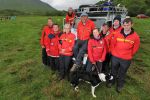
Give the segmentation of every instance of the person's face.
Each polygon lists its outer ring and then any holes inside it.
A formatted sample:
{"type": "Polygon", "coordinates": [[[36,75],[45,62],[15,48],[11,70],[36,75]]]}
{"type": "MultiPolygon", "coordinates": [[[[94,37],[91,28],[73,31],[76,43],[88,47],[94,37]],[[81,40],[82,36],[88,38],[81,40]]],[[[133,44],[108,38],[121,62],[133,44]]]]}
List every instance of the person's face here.
{"type": "Polygon", "coordinates": [[[130,31],[133,25],[131,22],[127,22],[129,23],[125,22],[123,25],[124,30],[126,31],[130,31]]]}
{"type": "Polygon", "coordinates": [[[114,20],[113,26],[114,25],[115,26],[119,26],[120,24],[119,20],[114,20]]]}
{"type": "Polygon", "coordinates": [[[89,16],[82,16],[81,19],[82,23],[85,23],[87,21],[88,17],[89,16]]]}
{"type": "Polygon", "coordinates": [[[104,25],[103,27],[102,25],[102,30],[104,33],[105,34],[109,29],[110,28],[106,25],[104,25]]]}
{"type": "Polygon", "coordinates": [[[65,32],[68,33],[72,30],[71,29],[69,25],[65,27],[65,32]]]}
{"type": "Polygon", "coordinates": [[[99,32],[98,29],[94,29],[93,32],[94,37],[98,37],[99,36],[99,32]]]}
{"type": "Polygon", "coordinates": [[[52,20],[50,19],[48,19],[48,21],[47,25],[51,27],[53,24],[52,20]]]}
{"type": "Polygon", "coordinates": [[[59,30],[59,29],[58,25],[54,25],[53,27],[53,31],[56,32],[60,31],[59,30]]]}
{"type": "Polygon", "coordinates": [[[71,10],[70,8],[68,11],[69,14],[72,14],[73,12],[72,8],[71,10]]]}

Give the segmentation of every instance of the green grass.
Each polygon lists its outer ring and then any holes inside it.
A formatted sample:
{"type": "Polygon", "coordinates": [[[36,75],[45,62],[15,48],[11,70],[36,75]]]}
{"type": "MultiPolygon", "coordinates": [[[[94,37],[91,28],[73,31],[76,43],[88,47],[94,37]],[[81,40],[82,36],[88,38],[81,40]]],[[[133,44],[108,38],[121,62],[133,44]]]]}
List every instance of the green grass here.
{"type": "MultiPolygon", "coordinates": [[[[150,100],[150,63],[149,65],[150,59],[149,55],[150,49],[150,43],[149,39],[150,35],[150,19],[140,20],[134,18],[134,23],[135,29],[139,34],[141,38],[141,45],[140,49],[138,53],[133,60],[132,64],[129,69],[127,77],[125,86],[122,93],[118,94],[115,90],[115,86],[110,89],[106,88],[105,83],[100,84],[100,86],[96,90],[97,99],[92,98],[90,91],[90,84],[82,83],[79,85],[80,89],[79,93],[74,92],[72,88],[67,80],[63,81],[58,81],[57,78],[58,74],[52,71],[48,68],[43,66],[41,63],[41,49],[39,43],[41,28],[47,21],[47,17],[33,16],[29,17],[19,17],[15,20],[9,21],[1,21],[0,24],[0,100],[87,100],[144,100],[150,100]]],[[[62,17],[53,17],[56,23],[62,24],[62,17]]]]}

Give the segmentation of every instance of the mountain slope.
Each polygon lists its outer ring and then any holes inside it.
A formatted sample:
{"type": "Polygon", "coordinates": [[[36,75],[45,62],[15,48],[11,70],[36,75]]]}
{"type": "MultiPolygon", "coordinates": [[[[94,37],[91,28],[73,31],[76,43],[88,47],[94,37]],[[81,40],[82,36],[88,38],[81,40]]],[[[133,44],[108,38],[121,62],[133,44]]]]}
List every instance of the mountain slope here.
{"type": "Polygon", "coordinates": [[[13,11],[14,10],[30,14],[45,14],[47,12],[54,12],[58,11],[47,4],[42,2],[39,0],[0,0],[0,9],[1,11],[4,10],[8,9],[13,11]]]}

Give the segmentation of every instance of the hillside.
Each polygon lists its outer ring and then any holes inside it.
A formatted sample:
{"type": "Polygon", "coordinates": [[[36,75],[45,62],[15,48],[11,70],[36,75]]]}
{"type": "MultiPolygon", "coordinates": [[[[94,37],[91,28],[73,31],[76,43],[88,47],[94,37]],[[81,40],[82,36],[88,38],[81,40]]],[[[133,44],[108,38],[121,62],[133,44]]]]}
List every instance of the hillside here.
{"type": "Polygon", "coordinates": [[[7,12],[9,13],[10,12],[15,12],[29,14],[38,14],[42,15],[48,13],[52,13],[57,12],[56,9],[53,8],[47,4],[42,2],[39,0],[0,0],[0,12],[4,12],[2,13],[0,13],[1,14],[3,14],[7,12]]]}

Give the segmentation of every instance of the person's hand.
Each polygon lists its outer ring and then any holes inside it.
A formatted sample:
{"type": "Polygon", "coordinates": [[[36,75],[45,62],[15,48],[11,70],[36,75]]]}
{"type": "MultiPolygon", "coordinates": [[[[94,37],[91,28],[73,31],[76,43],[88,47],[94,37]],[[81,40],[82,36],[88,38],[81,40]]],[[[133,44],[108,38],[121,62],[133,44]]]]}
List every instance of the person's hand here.
{"type": "Polygon", "coordinates": [[[46,49],[46,52],[50,50],[48,49],[46,49]]]}
{"type": "Polygon", "coordinates": [[[40,47],[45,48],[45,46],[43,45],[40,47]]]}
{"type": "Polygon", "coordinates": [[[65,51],[65,49],[61,49],[61,52],[64,53],[65,51]]]}
{"type": "Polygon", "coordinates": [[[100,60],[99,60],[99,62],[104,62],[100,60]]]}
{"type": "Polygon", "coordinates": [[[88,54],[84,54],[84,57],[88,57],[88,54]]]}
{"type": "Polygon", "coordinates": [[[91,63],[94,65],[96,65],[96,62],[91,63]]]}

